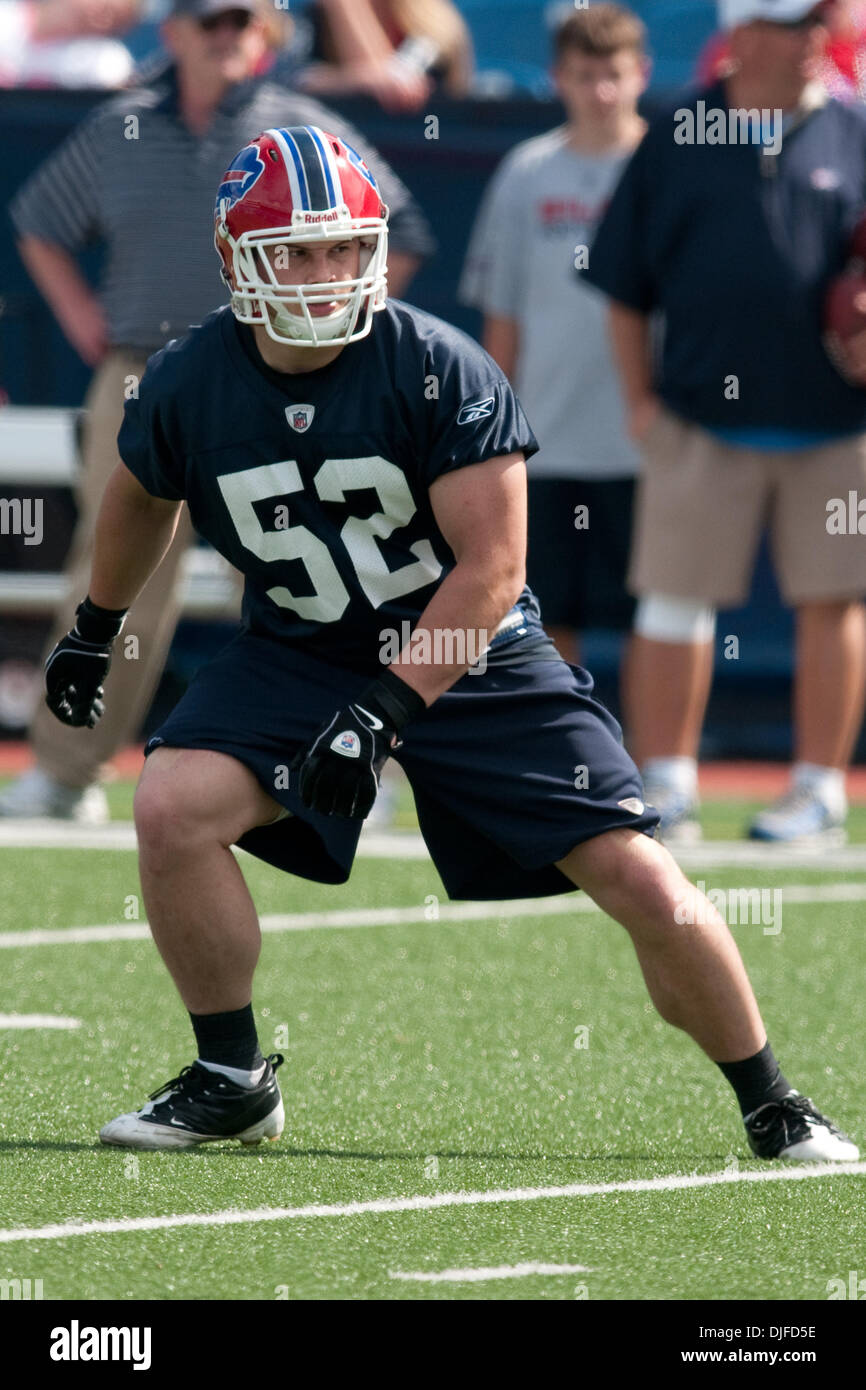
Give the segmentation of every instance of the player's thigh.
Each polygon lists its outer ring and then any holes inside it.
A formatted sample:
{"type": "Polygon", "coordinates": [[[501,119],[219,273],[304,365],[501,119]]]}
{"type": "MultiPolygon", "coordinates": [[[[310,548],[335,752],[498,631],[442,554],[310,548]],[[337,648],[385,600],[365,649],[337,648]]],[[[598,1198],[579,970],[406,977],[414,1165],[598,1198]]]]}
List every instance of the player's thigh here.
{"type": "Polygon", "coordinates": [[[169,846],[174,843],[183,848],[202,840],[216,840],[227,845],[235,842],[249,829],[272,822],[284,813],[280,805],[267,794],[251,771],[237,759],[214,750],[179,748],[164,746],[154,750],[147,758],[136,790],[134,809],[140,841],[169,846]]]}

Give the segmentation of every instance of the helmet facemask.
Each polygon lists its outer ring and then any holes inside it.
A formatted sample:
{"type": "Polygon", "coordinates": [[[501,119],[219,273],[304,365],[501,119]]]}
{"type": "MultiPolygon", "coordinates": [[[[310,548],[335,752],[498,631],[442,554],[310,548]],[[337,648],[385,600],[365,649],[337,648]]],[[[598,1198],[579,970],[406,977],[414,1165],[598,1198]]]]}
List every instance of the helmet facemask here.
{"type": "Polygon", "coordinates": [[[387,296],[387,224],[384,218],[353,218],[345,205],[320,212],[293,211],[291,225],[247,230],[234,240],[222,216],[217,219],[215,243],[223,264],[223,277],[232,292],[231,308],[239,322],[263,325],[270,338],[281,344],[311,347],[345,345],[364,337],[370,330],[373,313],[384,307],[387,296]],[[347,280],[294,285],[279,283],[279,248],[325,241],[361,241],[358,275],[347,280]],[[310,305],[336,302],[341,301],[338,309],[328,316],[313,316],[310,305]]]}

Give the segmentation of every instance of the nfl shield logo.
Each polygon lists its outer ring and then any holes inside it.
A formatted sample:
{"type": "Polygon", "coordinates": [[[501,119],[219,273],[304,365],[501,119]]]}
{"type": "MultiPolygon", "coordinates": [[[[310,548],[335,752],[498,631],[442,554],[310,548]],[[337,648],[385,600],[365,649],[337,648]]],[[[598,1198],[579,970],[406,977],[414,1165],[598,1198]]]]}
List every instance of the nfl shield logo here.
{"type": "Polygon", "coordinates": [[[355,732],[350,730],[345,730],[335,736],[330,745],[332,751],[347,757],[356,758],[360,757],[360,740],[355,732]]]}
{"type": "Polygon", "coordinates": [[[305,432],[310,426],[314,416],[315,408],[312,404],[288,406],[285,411],[288,422],[293,430],[300,433],[305,432]]]}

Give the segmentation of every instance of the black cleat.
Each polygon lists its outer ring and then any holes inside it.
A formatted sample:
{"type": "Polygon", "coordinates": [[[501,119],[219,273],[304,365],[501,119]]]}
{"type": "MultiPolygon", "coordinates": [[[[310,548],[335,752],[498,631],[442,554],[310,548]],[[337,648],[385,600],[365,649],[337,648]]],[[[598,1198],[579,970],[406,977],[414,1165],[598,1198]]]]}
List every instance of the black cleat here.
{"type": "Polygon", "coordinates": [[[797,1161],[856,1161],[859,1157],[859,1149],[843,1132],[817,1110],[811,1101],[796,1091],[792,1090],[780,1099],[765,1103],[743,1119],[752,1153],[762,1159],[785,1159],[797,1161]]]}
{"type": "Polygon", "coordinates": [[[128,1148],[150,1150],[188,1148],[202,1143],[237,1139],[245,1145],[257,1145],[263,1138],[278,1139],[284,1127],[284,1110],[275,1073],[285,1059],[278,1053],[267,1058],[263,1075],[258,1084],[250,1088],[238,1085],[223,1074],[209,1069],[197,1061],[154,1093],[140,1111],[122,1114],[102,1128],[99,1137],[103,1143],[128,1148]]]}

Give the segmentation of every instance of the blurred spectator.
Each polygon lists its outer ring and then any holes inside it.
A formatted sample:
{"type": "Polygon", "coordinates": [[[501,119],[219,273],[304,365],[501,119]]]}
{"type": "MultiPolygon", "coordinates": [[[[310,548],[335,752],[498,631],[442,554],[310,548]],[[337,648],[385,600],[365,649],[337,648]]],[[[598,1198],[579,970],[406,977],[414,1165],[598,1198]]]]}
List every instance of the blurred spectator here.
{"type": "MultiPolygon", "coordinates": [[[[272,84],[249,82],[266,53],[265,31],[256,12],[260,0],[177,0],[162,35],[174,61],[161,84],[127,91],[97,107],[27,181],[10,206],[21,257],[79,355],[96,369],[88,394],[78,521],[66,570],[68,593],[46,646],[46,654],[68,627],[69,602],[83,598],[89,578],[93,527],[105,484],[118,461],[116,440],[126,396],[136,388],[149,356],[225,301],[226,293],[203,208],[210,210],[227,163],[256,133],[274,126],[316,124],[349,140],[377,171],[384,200],[391,209],[390,287],[397,294],[433,243],[425,219],[394,172],[347,122],[311,99],[272,84]],[[105,278],[98,294],[84,280],[74,255],[95,239],[107,243],[105,278]]],[[[107,805],[98,780],[103,764],[136,736],[161,674],[180,610],[175,585],[181,559],[194,534],[184,507],[173,545],[132,609],[127,631],[139,639],[135,660],[118,653],[108,679],[108,710],[94,730],[65,727],[42,704],[29,731],[37,765],[0,795],[0,816],[57,816],[94,822],[107,819],[107,805]]]]}
{"type": "Polygon", "coordinates": [[[124,85],[133,71],[133,60],[126,46],[113,36],[126,32],[137,23],[143,0],[0,0],[0,87],[24,87],[117,88],[124,85]]]}
{"type": "Polygon", "coordinates": [[[545,625],[565,660],[579,662],[576,629],[630,627],[634,604],[625,589],[634,484],[640,454],[626,434],[624,406],[608,340],[604,299],[597,291],[575,279],[575,256],[588,250],[622,168],[646,131],[636,105],[648,79],[644,27],[636,15],[620,5],[599,3],[570,15],[555,33],[552,78],[569,117],[565,125],[519,145],[505,158],[488,189],[473,233],[460,290],[461,298],[484,311],[483,344],[513,381],[542,447],[529,464],[528,581],[540,600],[545,625]]]}
{"type": "Polygon", "coordinates": [[[369,93],[388,110],[415,110],[438,88],[451,97],[461,97],[469,93],[474,67],[471,33],[452,0],[315,0],[297,21],[300,42],[305,43],[311,64],[300,71],[296,82],[305,90],[318,94],[369,93]],[[305,38],[303,31],[304,20],[311,30],[305,38]]]}
{"type": "MultiPolygon", "coordinates": [[[[829,533],[829,501],[866,493],[866,391],[842,379],[823,350],[821,309],[828,282],[841,268],[866,195],[866,110],[836,102],[810,79],[825,44],[832,5],[808,0],[721,0],[719,17],[729,32],[732,73],[658,117],[624,173],[594,245],[587,278],[611,296],[611,328],[635,438],[643,443],[645,465],[638,491],[630,585],[640,599],[629,666],[627,711],[633,749],[645,775],[647,800],[658,806],[668,839],[698,836],[696,756],[711,681],[716,610],[745,602],[762,528],[768,523],[781,594],[796,610],[795,761],[790,792],[751,823],[750,835],[763,841],[839,843],[846,818],[845,773],[862,719],[866,665],[866,548],[861,535],[829,533]],[[663,360],[656,371],[649,350],[648,315],[659,308],[666,315],[663,360]]],[[[726,636],[725,657],[739,656],[738,637],[726,636]]]]}
{"type": "MultiPolygon", "coordinates": [[[[260,25],[264,42],[251,74],[252,78],[265,78],[294,85],[293,80],[299,66],[297,61],[283,62],[290,52],[294,52],[295,23],[288,9],[277,9],[274,0],[254,0],[253,7],[260,25]]],[[[174,66],[173,54],[162,46],[146,55],[136,66],[130,86],[150,85],[164,79],[174,66]]]]}
{"type": "MultiPolygon", "coordinates": [[[[824,50],[816,59],[815,76],[824,85],[830,96],[842,101],[866,100],[866,0],[837,0],[835,7],[827,16],[828,41],[824,50]]],[[[721,32],[712,36],[699,57],[697,67],[698,81],[707,85],[728,75],[733,67],[728,34],[721,32]]]]}

